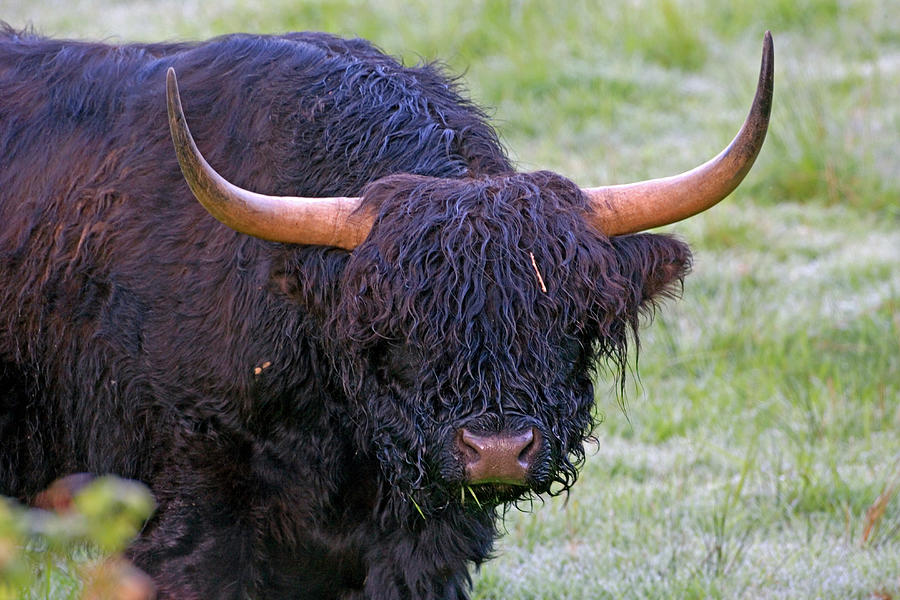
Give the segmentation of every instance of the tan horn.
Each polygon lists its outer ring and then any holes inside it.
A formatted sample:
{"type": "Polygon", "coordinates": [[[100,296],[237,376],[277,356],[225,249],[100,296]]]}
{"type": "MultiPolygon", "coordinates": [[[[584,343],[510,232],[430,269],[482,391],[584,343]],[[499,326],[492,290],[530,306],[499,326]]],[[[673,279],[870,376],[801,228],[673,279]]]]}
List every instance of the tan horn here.
{"type": "Polygon", "coordinates": [[[201,155],[191,135],[184,116],[174,69],[169,68],[167,74],[167,104],[170,129],[177,157],[183,174],[194,195],[212,216],[234,230],[256,237],[272,241],[312,245],[334,246],[352,250],[366,238],[373,223],[372,215],[357,213],[362,199],[355,197],[337,197],[313,198],[272,196],[255,193],[233,185],[217,173],[201,155]]]}
{"type": "Polygon", "coordinates": [[[762,61],[757,90],[750,112],[742,127],[729,146],[714,158],[700,166],[679,175],[629,184],[582,189],[591,201],[590,221],[597,229],[610,236],[636,232],[673,223],[706,210],[723,199],[736,188],[750,169],[764,142],[770,116],[773,88],[774,54],[771,34],[767,31],[764,38],[762,61]]]}

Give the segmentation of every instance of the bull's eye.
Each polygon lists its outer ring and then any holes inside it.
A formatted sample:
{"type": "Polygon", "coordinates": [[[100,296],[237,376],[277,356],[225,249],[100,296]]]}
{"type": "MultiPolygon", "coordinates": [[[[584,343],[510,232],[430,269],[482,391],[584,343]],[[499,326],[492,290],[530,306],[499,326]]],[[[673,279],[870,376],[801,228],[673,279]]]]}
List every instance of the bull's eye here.
{"type": "Polygon", "coordinates": [[[578,381],[587,370],[588,372],[591,362],[590,343],[586,340],[571,336],[566,339],[561,348],[560,354],[563,364],[563,368],[560,372],[565,374],[565,378],[569,381],[578,381]]]}
{"type": "Polygon", "coordinates": [[[382,385],[394,385],[409,389],[415,386],[417,380],[418,366],[422,363],[418,353],[411,346],[399,344],[384,344],[373,350],[372,360],[375,366],[376,377],[382,385]]]}

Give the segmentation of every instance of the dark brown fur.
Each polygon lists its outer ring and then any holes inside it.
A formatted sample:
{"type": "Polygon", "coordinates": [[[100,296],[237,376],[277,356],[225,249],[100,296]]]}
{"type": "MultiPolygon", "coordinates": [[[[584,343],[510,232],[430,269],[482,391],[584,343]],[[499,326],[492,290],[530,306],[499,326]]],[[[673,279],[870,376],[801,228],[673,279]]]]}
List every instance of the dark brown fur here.
{"type": "Polygon", "coordinates": [[[153,576],[163,598],[465,598],[470,568],[489,557],[502,507],[528,495],[566,489],[574,482],[592,426],[593,364],[605,361],[620,375],[637,318],[686,274],[691,257],[685,245],[666,236],[640,235],[608,239],[585,224],[585,199],[576,185],[553,173],[516,174],[483,116],[435,66],[404,67],[363,41],[313,34],[230,36],[198,44],[108,45],[49,40],[8,29],[0,31],[0,471],[0,493],[29,501],[55,478],[71,472],[114,473],[149,483],[160,507],[129,552],[137,564],[153,576]],[[178,170],[165,121],[164,73],[172,65],[177,70],[188,120],[203,153],[229,180],[258,192],[307,196],[362,194],[379,215],[368,239],[356,251],[268,243],[231,231],[210,217],[192,197],[178,170]],[[462,425],[483,432],[537,427],[543,442],[525,488],[479,485],[480,505],[461,496],[465,475],[451,440],[462,425]]]}

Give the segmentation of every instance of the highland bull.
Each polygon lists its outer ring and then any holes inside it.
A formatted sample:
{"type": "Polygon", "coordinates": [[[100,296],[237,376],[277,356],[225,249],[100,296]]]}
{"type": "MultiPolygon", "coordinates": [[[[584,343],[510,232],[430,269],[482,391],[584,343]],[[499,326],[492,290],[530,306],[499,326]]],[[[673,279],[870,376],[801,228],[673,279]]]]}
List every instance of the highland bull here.
{"type": "Polygon", "coordinates": [[[620,376],[641,316],[677,289],[692,260],[686,244],[667,236],[635,233],[704,211],[732,191],[748,171],[765,137],[772,91],[772,43],[767,33],[759,84],[749,117],[730,146],[710,162],[679,176],[618,186],[583,188],[552,172],[517,173],[482,112],[435,66],[404,67],[368,43],[308,32],[274,36],[231,35],[200,43],[112,45],[52,40],[5,27],[0,39],[0,493],[30,501],[55,478],[71,472],[114,473],[148,483],[159,507],[129,551],[133,561],[153,577],[162,598],[466,598],[470,568],[489,558],[504,506],[531,495],[566,491],[573,483],[592,429],[593,367],[606,360],[620,376]]]}

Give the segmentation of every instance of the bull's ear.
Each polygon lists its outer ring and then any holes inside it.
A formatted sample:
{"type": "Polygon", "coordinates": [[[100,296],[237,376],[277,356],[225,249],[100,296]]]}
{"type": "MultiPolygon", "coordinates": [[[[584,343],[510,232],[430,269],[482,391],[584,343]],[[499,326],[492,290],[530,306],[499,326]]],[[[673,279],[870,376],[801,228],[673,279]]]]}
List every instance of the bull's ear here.
{"type": "Polygon", "coordinates": [[[687,244],[675,238],[666,235],[650,234],[638,234],[610,238],[616,251],[623,276],[630,281],[631,310],[651,315],[660,300],[680,295],[683,279],[691,269],[691,253],[687,244]]]}
{"type": "Polygon", "coordinates": [[[337,302],[339,282],[349,256],[347,252],[338,249],[324,251],[320,248],[312,247],[286,252],[275,257],[270,265],[268,287],[270,292],[279,297],[284,298],[302,307],[313,317],[327,318],[331,313],[332,308],[337,302]]]}

